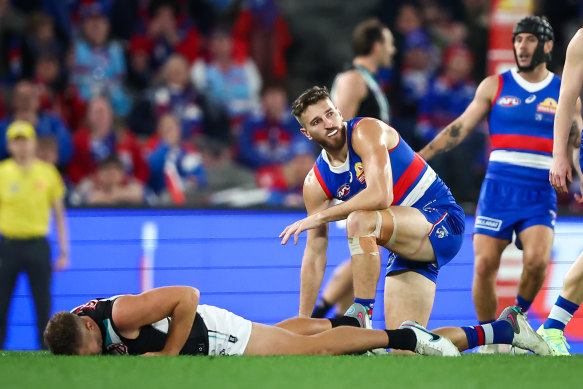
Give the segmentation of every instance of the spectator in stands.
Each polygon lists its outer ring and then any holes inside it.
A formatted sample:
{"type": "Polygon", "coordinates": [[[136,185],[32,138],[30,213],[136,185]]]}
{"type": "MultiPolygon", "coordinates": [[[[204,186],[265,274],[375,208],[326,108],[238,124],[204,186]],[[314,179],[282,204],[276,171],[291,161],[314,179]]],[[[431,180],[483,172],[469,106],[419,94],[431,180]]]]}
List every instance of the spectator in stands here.
{"type": "Polygon", "coordinates": [[[130,90],[135,93],[141,93],[149,87],[151,82],[154,77],[154,72],[150,63],[152,48],[151,41],[142,36],[133,36],[129,42],[128,55],[128,65],[126,83],[130,90]]]}
{"type": "MultiPolygon", "coordinates": [[[[444,52],[443,59],[444,67],[440,74],[430,82],[425,95],[421,101],[416,131],[422,144],[427,144],[446,126],[462,114],[473,99],[477,87],[475,82],[471,80],[470,74],[473,67],[473,59],[470,50],[462,45],[453,45],[444,52]]],[[[482,125],[481,130],[472,132],[463,142],[463,146],[454,149],[449,153],[438,156],[431,160],[431,164],[443,180],[450,185],[455,198],[459,201],[476,199],[480,185],[479,179],[473,177],[481,177],[485,166],[483,151],[485,139],[485,129],[482,125]]]]}
{"type": "Polygon", "coordinates": [[[54,136],[45,136],[37,140],[36,151],[36,157],[40,160],[56,166],[58,161],[58,144],[54,136]]]}
{"type": "Polygon", "coordinates": [[[13,6],[9,0],[0,0],[0,80],[12,83],[22,76],[22,40],[21,36],[26,26],[26,16],[13,6]]]}
{"type": "Polygon", "coordinates": [[[233,28],[233,33],[235,40],[235,57],[244,59],[249,56],[257,66],[264,82],[280,81],[286,78],[287,72],[286,52],[291,44],[291,37],[287,23],[281,14],[275,0],[246,0],[233,28]]]}
{"type": "Polygon", "coordinates": [[[40,54],[36,61],[34,82],[40,99],[40,108],[44,111],[49,111],[58,114],[64,121],[69,129],[75,129],[80,126],[85,116],[86,104],[79,94],[77,87],[73,84],[69,84],[61,67],[58,57],[50,53],[40,54]]]}
{"type": "Polygon", "coordinates": [[[51,135],[56,137],[59,147],[59,152],[58,165],[63,166],[70,161],[73,151],[73,147],[70,133],[60,118],[56,114],[39,110],[40,105],[38,92],[34,85],[29,81],[20,81],[14,86],[12,99],[13,107],[13,113],[5,119],[0,122],[0,157],[4,159],[7,155],[5,134],[8,126],[15,120],[23,120],[32,124],[36,131],[36,136],[40,138],[51,135]]]}
{"type": "Polygon", "coordinates": [[[179,205],[184,204],[189,195],[206,186],[206,173],[202,161],[202,156],[190,143],[182,141],[180,124],[175,117],[170,114],[165,114],[159,119],[157,134],[149,140],[146,146],[150,171],[149,187],[157,194],[163,204],[174,204],[179,205]]]}
{"type": "Polygon", "coordinates": [[[35,65],[39,56],[49,54],[56,56],[61,61],[64,57],[65,47],[64,43],[57,38],[53,21],[49,15],[41,12],[35,12],[28,19],[28,31],[25,37],[23,48],[23,75],[26,77],[33,77],[35,65]]]}
{"type": "Polygon", "coordinates": [[[92,3],[82,5],[80,12],[82,37],[74,43],[73,54],[73,64],[71,81],[77,86],[83,99],[88,102],[92,97],[102,95],[108,96],[111,100],[114,111],[117,115],[126,115],[131,107],[130,99],[123,89],[123,81],[126,71],[125,59],[120,44],[108,40],[110,27],[108,17],[108,10],[105,1],[96,0],[92,3]]]}
{"type": "Polygon", "coordinates": [[[182,55],[190,62],[194,61],[199,55],[199,40],[198,33],[192,24],[192,22],[179,13],[179,8],[176,1],[162,0],[154,0],[150,3],[149,10],[150,17],[147,28],[147,37],[151,41],[152,47],[151,64],[154,70],[158,70],[173,54],[178,53],[182,55]]]}
{"type": "Polygon", "coordinates": [[[89,102],[87,111],[86,126],[81,128],[76,131],[73,138],[75,150],[72,160],[68,167],[69,177],[74,184],[78,184],[83,179],[95,172],[100,161],[112,155],[116,155],[120,158],[125,172],[144,183],[148,180],[148,166],[142,155],[136,136],[124,128],[115,128],[112,108],[107,97],[95,97],[89,102]]]}
{"type": "MultiPolygon", "coordinates": [[[[269,203],[280,205],[292,201],[301,189],[304,178],[313,165],[315,152],[311,143],[299,130],[300,126],[290,113],[286,93],[282,86],[267,86],[262,92],[262,111],[243,121],[241,133],[238,138],[239,161],[244,165],[255,170],[258,187],[267,189],[272,192],[269,203]]],[[[299,206],[303,198],[299,195],[299,206]]]]}
{"type": "Polygon", "coordinates": [[[201,90],[209,93],[210,97],[220,102],[227,108],[231,122],[232,131],[236,132],[244,118],[259,108],[259,95],[262,81],[256,66],[252,60],[247,58],[242,61],[236,62],[233,57],[233,38],[229,29],[217,28],[212,34],[210,40],[210,50],[211,58],[208,64],[201,60],[195,62],[191,70],[192,82],[201,90]]]}
{"type": "Polygon", "coordinates": [[[168,59],[162,70],[162,85],[155,89],[134,107],[129,120],[129,125],[136,132],[149,135],[155,133],[155,125],[164,114],[170,113],[176,117],[180,122],[183,140],[205,136],[227,141],[229,137],[229,126],[228,117],[224,109],[220,105],[197,90],[189,81],[188,64],[183,56],[175,54],[168,59]]]}
{"type": "Polygon", "coordinates": [[[100,161],[96,172],[87,178],[83,179],[76,189],[74,198],[79,204],[94,205],[117,205],[144,204],[144,185],[133,177],[125,173],[123,163],[116,155],[113,154],[100,161]]]}

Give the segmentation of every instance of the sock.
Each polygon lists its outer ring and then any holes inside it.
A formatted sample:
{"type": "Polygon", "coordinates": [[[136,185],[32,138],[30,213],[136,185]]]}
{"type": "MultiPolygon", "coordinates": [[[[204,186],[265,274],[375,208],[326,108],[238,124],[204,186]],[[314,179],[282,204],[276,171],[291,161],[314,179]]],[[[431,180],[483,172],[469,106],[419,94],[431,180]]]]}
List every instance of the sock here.
{"type": "Polygon", "coordinates": [[[522,297],[519,295],[518,294],[515,301],[515,305],[521,308],[522,310],[522,312],[527,312],[530,307],[533,301],[531,300],[527,300],[522,297]]]}
{"type": "Polygon", "coordinates": [[[347,326],[360,327],[360,322],[356,318],[348,316],[339,316],[341,317],[331,318],[333,319],[328,319],[331,323],[333,328],[340,326],[347,326]]]}
{"type": "Polygon", "coordinates": [[[330,303],[325,300],[326,299],[321,299],[316,305],[311,316],[313,318],[324,318],[325,316],[333,306],[334,305],[330,303]]]}
{"type": "Polygon", "coordinates": [[[580,306],[566,299],[561,296],[559,296],[555,304],[552,308],[547,319],[544,323],[544,328],[547,329],[551,328],[558,329],[564,331],[566,326],[580,306]]]}
{"type": "Polygon", "coordinates": [[[488,320],[486,321],[479,321],[479,325],[483,325],[488,324],[495,322],[495,320],[488,320]]]}
{"type": "Polygon", "coordinates": [[[369,317],[372,318],[372,315],[374,307],[375,299],[366,299],[354,298],[354,302],[363,305],[367,310],[369,317]]]}
{"type": "Polygon", "coordinates": [[[416,336],[414,331],[408,328],[402,328],[404,329],[389,330],[385,330],[389,338],[387,348],[403,350],[415,351],[417,340],[416,336]]]}
{"type": "Polygon", "coordinates": [[[514,336],[514,331],[510,323],[502,319],[501,321],[497,321],[487,324],[477,326],[461,327],[464,331],[466,335],[470,349],[485,344],[511,344],[514,336]]]}

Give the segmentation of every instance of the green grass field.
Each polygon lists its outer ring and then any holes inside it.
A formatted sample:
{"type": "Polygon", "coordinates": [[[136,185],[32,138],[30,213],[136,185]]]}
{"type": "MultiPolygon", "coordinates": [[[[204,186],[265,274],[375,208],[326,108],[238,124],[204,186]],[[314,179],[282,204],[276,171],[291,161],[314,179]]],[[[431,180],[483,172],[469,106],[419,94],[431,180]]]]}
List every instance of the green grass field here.
{"type": "Polygon", "coordinates": [[[178,388],[363,388],[494,388],[502,387],[521,388],[577,388],[581,383],[581,370],[583,366],[583,354],[566,358],[540,357],[532,355],[484,355],[468,354],[458,358],[450,358],[411,356],[380,356],[376,357],[356,356],[326,357],[295,356],[277,357],[169,357],[157,358],[135,357],[56,357],[44,352],[11,352],[1,351],[0,356],[0,389],[30,388],[103,388],[130,389],[155,388],[159,389],[178,388]]]}

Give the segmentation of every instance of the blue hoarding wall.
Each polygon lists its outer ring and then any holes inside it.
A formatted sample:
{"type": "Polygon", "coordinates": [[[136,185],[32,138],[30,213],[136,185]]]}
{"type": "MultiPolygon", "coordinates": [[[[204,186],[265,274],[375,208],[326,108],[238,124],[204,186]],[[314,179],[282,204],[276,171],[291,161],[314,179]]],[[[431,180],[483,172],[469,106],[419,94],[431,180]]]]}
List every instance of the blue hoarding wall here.
{"type": "MultiPolygon", "coordinates": [[[[296,247],[292,244],[281,246],[278,236],[285,226],[305,216],[298,212],[258,211],[180,211],[146,210],[70,210],[68,216],[71,244],[71,265],[67,270],[55,273],[53,279],[53,311],[68,310],[93,298],[119,294],[134,293],[153,287],[181,284],[195,286],[201,290],[201,302],[225,308],[254,321],[272,324],[297,314],[299,294],[301,260],[305,243],[305,232],[296,247]]],[[[472,218],[468,218],[466,234],[461,252],[454,260],[440,271],[434,308],[428,328],[455,325],[474,325],[475,317],[471,295],[473,260],[471,237],[472,218]]],[[[540,318],[547,314],[559,292],[565,272],[583,247],[583,223],[565,219],[558,222],[555,248],[547,282],[528,317],[534,327],[540,324],[540,318]]],[[[36,349],[34,309],[26,278],[21,275],[11,305],[6,349],[36,349]]],[[[332,223],[330,229],[326,282],[335,267],[349,257],[343,223],[332,223]]],[[[511,249],[505,254],[500,274],[499,293],[515,294],[517,281],[520,274],[520,252],[511,249]]],[[[568,328],[577,338],[572,340],[573,351],[583,352],[583,320],[575,318],[568,328]]],[[[377,306],[373,323],[376,328],[383,328],[383,276],[377,291],[377,306]]],[[[383,255],[383,268],[386,264],[387,255],[383,255]]]]}

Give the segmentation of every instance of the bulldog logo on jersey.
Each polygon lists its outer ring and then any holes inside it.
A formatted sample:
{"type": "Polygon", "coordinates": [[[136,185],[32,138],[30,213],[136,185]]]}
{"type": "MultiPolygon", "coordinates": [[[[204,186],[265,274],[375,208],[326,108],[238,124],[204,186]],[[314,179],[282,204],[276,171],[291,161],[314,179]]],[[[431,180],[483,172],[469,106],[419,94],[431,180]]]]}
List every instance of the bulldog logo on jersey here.
{"type": "Polygon", "coordinates": [[[500,105],[504,107],[508,107],[517,106],[522,102],[519,98],[512,96],[504,96],[499,98],[498,103],[500,105]]]}
{"type": "Polygon", "coordinates": [[[551,98],[546,98],[545,100],[537,105],[537,112],[539,112],[551,114],[555,114],[557,107],[557,102],[555,99],[551,98]]]}
{"type": "Polygon", "coordinates": [[[357,178],[360,183],[363,184],[366,182],[364,172],[364,167],[362,163],[361,162],[357,162],[354,167],[356,172],[357,178]]]}
{"type": "Polygon", "coordinates": [[[338,189],[337,194],[337,198],[341,199],[346,196],[350,192],[350,188],[349,184],[344,184],[338,189]]]}

